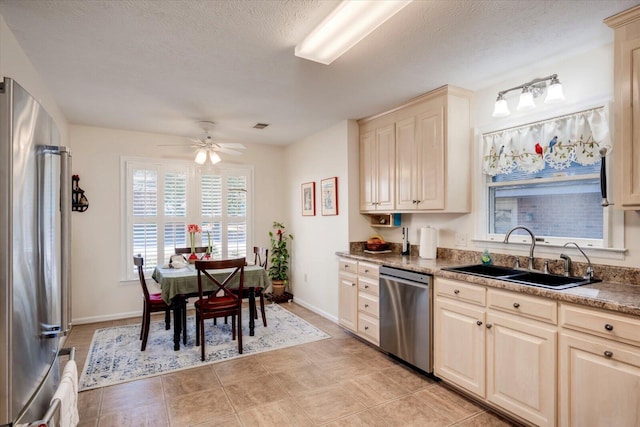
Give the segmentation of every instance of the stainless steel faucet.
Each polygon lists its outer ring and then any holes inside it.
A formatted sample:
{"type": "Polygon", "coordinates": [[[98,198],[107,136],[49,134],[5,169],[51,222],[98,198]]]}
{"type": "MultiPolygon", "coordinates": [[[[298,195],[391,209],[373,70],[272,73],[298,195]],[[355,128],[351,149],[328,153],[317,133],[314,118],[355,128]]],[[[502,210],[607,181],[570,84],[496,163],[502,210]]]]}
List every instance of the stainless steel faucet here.
{"type": "Polygon", "coordinates": [[[508,243],[509,238],[512,232],[517,229],[522,229],[529,233],[531,237],[531,242],[529,259],[528,268],[529,270],[533,270],[534,251],[535,247],[535,237],[532,231],[528,227],[518,225],[510,229],[505,236],[504,243],[508,243]]]}
{"type": "MultiPolygon", "coordinates": [[[[589,280],[593,279],[593,271],[590,259],[577,243],[573,242],[567,242],[567,243],[563,245],[563,247],[567,247],[569,245],[574,245],[581,253],[585,258],[587,260],[588,266],[586,270],[585,275],[582,277],[585,279],[589,279],[589,280]]],[[[562,255],[561,253],[561,259],[562,257],[563,253],[562,255]]]]}

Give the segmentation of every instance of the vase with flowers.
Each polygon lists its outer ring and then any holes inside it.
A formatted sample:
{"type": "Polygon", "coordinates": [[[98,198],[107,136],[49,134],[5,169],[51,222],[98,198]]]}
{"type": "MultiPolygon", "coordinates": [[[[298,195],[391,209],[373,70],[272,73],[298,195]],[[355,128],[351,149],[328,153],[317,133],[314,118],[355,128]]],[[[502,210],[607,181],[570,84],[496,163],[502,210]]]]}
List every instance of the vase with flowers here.
{"type": "Polygon", "coordinates": [[[271,247],[270,259],[271,265],[269,268],[269,275],[272,280],[275,295],[283,295],[288,279],[288,266],[290,254],[287,247],[288,241],[293,239],[293,235],[285,233],[285,226],[281,223],[274,221],[273,226],[276,232],[269,231],[271,247]]]}
{"type": "Polygon", "coordinates": [[[196,224],[189,224],[188,227],[188,232],[190,237],[191,253],[189,257],[189,263],[193,263],[198,259],[196,254],[195,251],[195,235],[196,233],[200,233],[202,231],[200,227],[196,224]]]}

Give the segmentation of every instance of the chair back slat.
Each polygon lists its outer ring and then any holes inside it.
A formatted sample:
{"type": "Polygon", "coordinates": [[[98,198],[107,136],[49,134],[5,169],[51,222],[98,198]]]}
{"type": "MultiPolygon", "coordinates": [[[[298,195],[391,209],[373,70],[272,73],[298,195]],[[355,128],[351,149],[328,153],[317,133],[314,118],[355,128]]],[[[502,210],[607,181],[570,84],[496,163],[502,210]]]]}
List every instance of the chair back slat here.
{"type": "Polygon", "coordinates": [[[147,287],[145,278],[144,273],[144,262],[143,258],[140,254],[133,257],[133,261],[135,266],[137,266],[138,270],[139,280],[142,288],[145,301],[150,301],[150,295],[147,287]]]}
{"type": "Polygon", "coordinates": [[[221,290],[225,296],[242,301],[236,294],[226,287],[237,277],[239,281],[237,288],[233,289],[239,291],[241,296],[244,283],[244,269],[246,258],[237,258],[239,259],[205,261],[199,260],[195,262],[195,266],[198,276],[198,287],[199,299],[203,299],[204,295],[203,288],[203,275],[218,287],[207,298],[211,300],[216,298],[221,290]],[[223,269],[233,269],[224,280],[220,281],[215,278],[210,271],[223,269]]]}
{"type": "Polygon", "coordinates": [[[259,265],[265,269],[266,271],[267,269],[268,257],[268,249],[266,248],[253,246],[254,259],[254,263],[255,265],[259,265]]]}

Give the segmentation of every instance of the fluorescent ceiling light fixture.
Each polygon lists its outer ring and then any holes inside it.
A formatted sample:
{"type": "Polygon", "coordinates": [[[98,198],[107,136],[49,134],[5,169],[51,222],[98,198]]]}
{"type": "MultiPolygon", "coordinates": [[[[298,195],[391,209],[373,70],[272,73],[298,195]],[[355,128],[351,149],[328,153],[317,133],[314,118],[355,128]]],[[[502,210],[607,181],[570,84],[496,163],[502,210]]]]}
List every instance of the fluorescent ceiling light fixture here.
{"type": "Polygon", "coordinates": [[[300,44],[295,47],[295,55],[302,58],[328,65],[350,49],[386,21],[409,4],[413,0],[345,0],[310,33],[300,44]]]}

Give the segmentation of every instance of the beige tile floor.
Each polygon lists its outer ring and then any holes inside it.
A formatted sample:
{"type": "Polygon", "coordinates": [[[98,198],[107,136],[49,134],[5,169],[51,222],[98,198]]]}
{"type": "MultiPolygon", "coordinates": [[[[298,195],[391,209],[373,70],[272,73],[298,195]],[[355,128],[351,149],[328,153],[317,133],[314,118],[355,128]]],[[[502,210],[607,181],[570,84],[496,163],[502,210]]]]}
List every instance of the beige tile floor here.
{"type": "MultiPolygon", "coordinates": [[[[282,305],[331,335],[331,339],[202,366],[187,370],[79,393],[80,427],[174,426],[346,426],[509,426],[513,425],[444,387],[439,383],[400,364],[354,337],[332,322],[294,303],[282,305]]],[[[75,346],[79,369],[83,368],[94,329],[116,325],[138,323],[138,318],[75,326],[64,346],[75,346]]]]}

